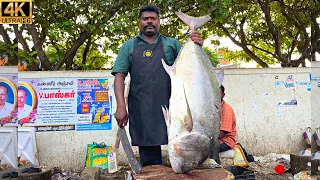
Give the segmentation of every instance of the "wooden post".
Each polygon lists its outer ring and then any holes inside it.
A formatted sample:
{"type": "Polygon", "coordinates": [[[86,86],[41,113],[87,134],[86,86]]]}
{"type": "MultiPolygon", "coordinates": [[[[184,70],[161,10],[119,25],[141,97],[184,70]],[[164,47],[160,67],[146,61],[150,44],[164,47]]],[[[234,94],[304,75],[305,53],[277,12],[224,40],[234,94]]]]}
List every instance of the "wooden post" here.
{"type": "Polygon", "coordinates": [[[304,170],[310,171],[311,169],[311,167],[307,165],[309,164],[307,163],[311,163],[311,157],[309,156],[303,156],[294,154],[290,154],[290,162],[291,170],[291,174],[294,175],[304,170]]]}
{"type": "Polygon", "coordinates": [[[320,169],[319,171],[320,165],[320,160],[318,159],[313,159],[315,160],[311,160],[311,165],[312,163],[311,168],[311,175],[320,175],[320,169]]]}

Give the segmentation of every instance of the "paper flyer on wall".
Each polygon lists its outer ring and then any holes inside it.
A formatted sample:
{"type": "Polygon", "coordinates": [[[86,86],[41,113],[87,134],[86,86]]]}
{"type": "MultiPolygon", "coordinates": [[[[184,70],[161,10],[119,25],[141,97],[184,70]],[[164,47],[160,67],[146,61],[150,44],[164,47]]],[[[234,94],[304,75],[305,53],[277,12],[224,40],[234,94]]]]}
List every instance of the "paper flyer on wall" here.
{"type": "Polygon", "coordinates": [[[96,130],[112,130],[112,120],[111,122],[112,117],[111,113],[112,113],[111,109],[112,105],[112,98],[109,94],[109,84],[107,78],[86,78],[82,79],[78,79],[78,86],[77,109],[77,123],[76,127],[77,131],[96,130]]]}

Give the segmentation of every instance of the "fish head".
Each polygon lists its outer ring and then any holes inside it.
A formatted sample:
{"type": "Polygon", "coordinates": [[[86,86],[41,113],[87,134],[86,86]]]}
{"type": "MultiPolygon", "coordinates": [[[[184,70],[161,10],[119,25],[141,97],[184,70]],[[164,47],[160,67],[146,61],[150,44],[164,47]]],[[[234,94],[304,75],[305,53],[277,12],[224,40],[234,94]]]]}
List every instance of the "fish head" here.
{"type": "Polygon", "coordinates": [[[196,132],[189,132],[180,135],[170,141],[168,145],[169,151],[169,157],[171,166],[173,170],[177,173],[185,173],[190,171],[199,165],[207,159],[210,152],[210,138],[200,133],[196,132]]]}

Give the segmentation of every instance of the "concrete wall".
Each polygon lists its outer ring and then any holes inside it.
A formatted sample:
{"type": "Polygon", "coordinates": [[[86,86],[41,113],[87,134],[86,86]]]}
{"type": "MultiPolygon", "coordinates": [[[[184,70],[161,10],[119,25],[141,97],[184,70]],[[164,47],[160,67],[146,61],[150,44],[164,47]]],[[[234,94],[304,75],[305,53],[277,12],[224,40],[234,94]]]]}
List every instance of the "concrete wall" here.
{"type": "MultiPolygon", "coordinates": [[[[308,82],[310,82],[310,72],[315,77],[320,77],[319,68],[282,68],[280,69],[229,69],[225,70],[225,74],[224,85],[226,89],[226,95],[225,99],[234,109],[237,118],[238,140],[246,149],[249,152],[255,155],[261,155],[272,152],[296,152],[305,148],[302,134],[308,126],[315,125],[312,127],[319,127],[319,114],[312,114],[317,110],[316,107],[319,102],[319,93],[318,82],[312,82],[312,91],[308,90],[308,82]],[[280,106],[285,102],[289,102],[294,96],[297,101],[297,105],[292,107],[288,107],[280,106]],[[288,76],[293,74],[294,87],[290,87],[290,78],[288,81],[288,76]],[[288,88],[285,87],[286,80],[288,88]]],[[[52,167],[57,166],[64,168],[77,170],[84,167],[86,148],[86,144],[94,142],[104,142],[109,145],[113,145],[115,141],[117,126],[115,120],[113,120],[113,131],[107,131],[67,132],[40,132],[36,133],[39,158],[40,163],[44,165],[48,165],[52,167]]],[[[72,71],[68,72],[27,72],[19,73],[19,78],[29,78],[70,77],[108,77],[112,83],[113,79],[109,71],[72,71]]],[[[126,162],[125,157],[121,148],[121,155],[120,162],[126,162]]],[[[113,88],[110,88],[110,95],[113,95],[113,88]]],[[[113,106],[116,107],[114,101],[113,106]]]]}
{"type": "MultiPolygon", "coordinates": [[[[312,127],[314,133],[316,130],[316,128],[320,128],[320,113],[319,109],[320,99],[320,81],[318,82],[314,81],[312,84],[312,88],[313,88],[311,95],[311,105],[312,111],[311,110],[312,127]]],[[[315,77],[320,77],[320,62],[318,61],[312,63],[312,75],[315,77]]],[[[315,143],[312,138],[313,144],[312,148],[314,152],[315,150],[316,152],[315,143]]]]}
{"type": "Polygon", "coordinates": [[[16,66],[0,66],[0,74],[1,74],[4,73],[2,74],[9,73],[18,73],[18,70],[16,66]]]}
{"type": "Polygon", "coordinates": [[[226,90],[226,101],[231,104],[234,109],[237,118],[238,140],[249,152],[255,155],[261,155],[272,152],[296,152],[305,148],[302,134],[307,127],[311,126],[311,93],[308,89],[307,85],[295,85],[295,88],[290,87],[286,88],[284,84],[287,80],[288,76],[293,75],[294,82],[309,82],[310,69],[301,68],[293,69],[236,69],[227,71],[224,83],[226,90]],[[294,98],[295,95],[297,102],[297,106],[288,107],[282,106],[283,103],[288,102],[294,98]]]}

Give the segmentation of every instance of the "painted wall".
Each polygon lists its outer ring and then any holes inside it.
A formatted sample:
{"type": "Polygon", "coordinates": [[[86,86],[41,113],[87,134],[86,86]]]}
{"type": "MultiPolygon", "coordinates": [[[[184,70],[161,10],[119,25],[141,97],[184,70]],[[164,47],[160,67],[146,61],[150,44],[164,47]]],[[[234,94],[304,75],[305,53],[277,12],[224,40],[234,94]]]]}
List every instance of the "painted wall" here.
{"type": "MultiPolygon", "coordinates": [[[[320,129],[320,113],[319,109],[320,99],[320,84],[319,80],[318,81],[313,81],[312,84],[311,103],[312,113],[311,111],[312,127],[313,132],[315,132],[317,127],[318,128],[320,129]]],[[[312,72],[311,72],[314,77],[318,77],[318,79],[319,79],[320,75],[320,62],[318,61],[312,63],[312,72]]],[[[312,145],[313,150],[317,150],[316,149],[315,143],[312,138],[313,143],[313,147],[312,145]]]]}
{"type": "MultiPolygon", "coordinates": [[[[320,78],[319,72],[320,68],[282,68],[280,69],[229,69],[225,70],[225,74],[224,85],[226,89],[226,95],[225,100],[233,107],[237,118],[238,140],[246,149],[250,153],[257,155],[261,155],[272,152],[296,152],[304,149],[304,143],[302,134],[308,126],[319,127],[319,112],[315,113],[317,104],[319,104],[319,89],[317,81],[312,81],[311,85],[312,91],[309,85],[311,72],[313,78],[320,78]],[[296,100],[297,104],[293,103],[292,100],[296,100]]],[[[87,143],[98,142],[104,142],[109,145],[113,145],[115,141],[117,126],[115,120],[113,120],[113,130],[99,131],[69,132],[37,132],[36,137],[40,164],[47,165],[52,167],[57,166],[68,169],[80,169],[84,167],[86,147],[87,143]]],[[[69,77],[105,77],[110,78],[110,82],[113,82],[113,77],[109,71],[73,71],[69,72],[27,72],[19,73],[19,78],[30,78],[69,77]]],[[[121,148],[120,158],[120,162],[126,162],[125,156],[121,148]]],[[[114,97],[113,87],[110,87],[110,94],[114,97]]],[[[113,112],[116,106],[114,100],[113,107],[113,112]]]]}
{"type": "Polygon", "coordinates": [[[305,148],[305,144],[302,135],[306,128],[311,126],[311,93],[319,88],[314,87],[311,92],[310,84],[310,69],[299,68],[295,69],[235,69],[227,72],[224,83],[226,90],[226,100],[234,109],[237,118],[238,140],[249,152],[255,155],[261,155],[272,152],[296,152],[305,148]]]}

